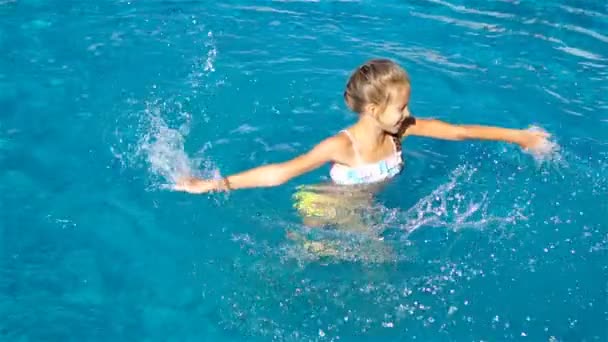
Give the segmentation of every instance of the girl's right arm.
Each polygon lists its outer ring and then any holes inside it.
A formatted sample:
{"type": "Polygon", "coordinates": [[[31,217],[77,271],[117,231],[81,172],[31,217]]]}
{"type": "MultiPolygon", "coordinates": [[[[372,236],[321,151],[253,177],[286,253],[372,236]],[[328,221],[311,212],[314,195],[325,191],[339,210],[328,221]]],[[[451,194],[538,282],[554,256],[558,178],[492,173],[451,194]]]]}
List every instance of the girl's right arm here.
{"type": "Polygon", "coordinates": [[[338,137],[334,136],[326,139],[307,152],[286,162],[270,164],[258,167],[239,173],[225,177],[220,180],[206,180],[194,178],[186,178],[178,181],[173,190],[183,191],[193,193],[204,193],[212,191],[237,189],[259,187],[269,187],[281,185],[291,179],[316,169],[324,164],[335,160],[337,154],[341,149],[342,142],[338,137]]]}

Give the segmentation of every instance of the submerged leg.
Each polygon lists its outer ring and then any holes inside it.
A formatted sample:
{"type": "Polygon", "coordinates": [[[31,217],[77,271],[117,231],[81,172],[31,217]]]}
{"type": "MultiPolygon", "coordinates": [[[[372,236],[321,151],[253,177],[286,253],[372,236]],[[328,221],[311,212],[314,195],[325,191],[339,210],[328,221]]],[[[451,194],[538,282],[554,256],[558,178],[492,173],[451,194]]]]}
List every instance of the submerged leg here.
{"type": "Polygon", "coordinates": [[[389,245],[383,242],[365,219],[365,212],[370,210],[372,203],[371,196],[342,196],[338,194],[319,193],[310,191],[300,191],[294,195],[295,202],[294,206],[300,214],[305,225],[309,227],[322,228],[332,227],[339,231],[347,233],[343,235],[343,239],[326,239],[319,241],[310,240],[300,234],[294,233],[288,233],[292,239],[298,240],[305,248],[309,252],[319,256],[330,256],[350,260],[362,260],[374,262],[386,262],[395,260],[395,253],[389,245]]]}

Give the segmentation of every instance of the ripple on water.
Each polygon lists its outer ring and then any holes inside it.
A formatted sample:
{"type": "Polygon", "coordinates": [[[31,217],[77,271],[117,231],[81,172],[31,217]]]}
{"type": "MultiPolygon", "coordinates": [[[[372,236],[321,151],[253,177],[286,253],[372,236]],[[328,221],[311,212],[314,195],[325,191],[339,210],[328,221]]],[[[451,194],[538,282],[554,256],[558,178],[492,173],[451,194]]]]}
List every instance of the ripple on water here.
{"type": "Polygon", "coordinates": [[[579,48],[573,47],[563,46],[559,46],[561,47],[556,47],[555,49],[559,50],[571,55],[595,61],[603,61],[606,59],[605,58],[598,54],[587,51],[584,50],[579,48]]]}
{"type": "Polygon", "coordinates": [[[505,32],[506,30],[502,27],[496,24],[492,24],[488,23],[470,20],[458,19],[446,16],[438,15],[427,14],[420,12],[415,11],[411,11],[410,14],[416,17],[432,20],[456,26],[470,29],[479,31],[492,32],[505,32]]]}
{"type": "Polygon", "coordinates": [[[494,11],[478,10],[479,9],[469,8],[465,6],[452,4],[446,1],[438,0],[425,0],[428,2],[435,4],[441,5],[451,9],[455,12],[469,14],[488,16],[496,18],[512,18],[516,16],[510,13],[506,13],[494,11]]]}
{"type": "Polygon", "coordinates": [[[560,4],[559,7],[560,8],[570,13],[579,14],[584,16],[593,17],[597,18],[608,19],[608,14],[606,14],[595,11],[588,9],[583,9],[566,5],[560,4]]]}

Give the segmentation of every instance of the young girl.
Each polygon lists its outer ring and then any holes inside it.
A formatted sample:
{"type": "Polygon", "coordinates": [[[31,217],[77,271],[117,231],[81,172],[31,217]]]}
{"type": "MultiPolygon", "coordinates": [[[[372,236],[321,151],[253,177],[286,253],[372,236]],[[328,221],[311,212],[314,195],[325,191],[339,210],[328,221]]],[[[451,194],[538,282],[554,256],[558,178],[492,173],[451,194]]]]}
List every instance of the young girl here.
{"type": "MultiPolygon", "coordinates": [[[[358,121],[353,125],[322,141],[307,152],[288,161],[258,167],[217,180],[208,180],[192,178],[184,178],[175,185],[175,190],[199,194],[214,191],[221,191],[257,187],[268,187],[281,185],[295,177],[314,170],[327,163],[332,163],[330,176],[334,184],[351,186],[360,185],[375,185],[391,179],[402,171],[403,164],[400,140],[410,135],[452,140],[476,139],[500,141],[517,144],[524,149],[541,149],[547,145],[547,134],[542,132],[475,125],[453,125],[439,120],[416,118],[410,115],[409,106],[411,88],[408,74],[393,61],[385,59],[372,59],[355,70],[349,79],[344,94],[345,102],[350,109],[358,114],[358,121]]],[[[300,199],[306,202],[306,195],[302,195],[300,199]]]]}
{"type": "Polygon", "coordinates": [[[335,241],[330,243],[310,241],[293,232],[287,234],[290,238],[301,241],[307,250],[319,256],[327,256],[351,259],[362,257],[369,261],[375,260],[382,262],[393,257],[392,251],[364,221],[366,214],[361,214],[373,205],[373,194],[383,184],[401,172],[403,168],[401,139],[411,135],[453,140],[476,139],[501,141],[518,144],[525,149],[541,149],[547,145],[547,134],[541,132],[474,125],[452,125],[438,120],[415,118],[410,115],[409,106],[411,86],[407,73],[395,63],[386,59],[373,59],[361,66],[353,73],[348,81],[344,95],[347,106],[358,115],[358,121],[353,125],[322,141],[307,152],[288,161],[262,166],[216,180],[189,178],[182,179],[176,184],[175,189],[192,193],[200,193],[257,187],[278,186],[297,176],[316,169],[326,163],[333,163],[329,173],[334,186],[309,186],[298,191],[294,197],[296,201],[295,205],[307,226],[321,226],[336,225],[342,230],[358,231],[366,239],[360,246],[345,245],[335,241]]]}

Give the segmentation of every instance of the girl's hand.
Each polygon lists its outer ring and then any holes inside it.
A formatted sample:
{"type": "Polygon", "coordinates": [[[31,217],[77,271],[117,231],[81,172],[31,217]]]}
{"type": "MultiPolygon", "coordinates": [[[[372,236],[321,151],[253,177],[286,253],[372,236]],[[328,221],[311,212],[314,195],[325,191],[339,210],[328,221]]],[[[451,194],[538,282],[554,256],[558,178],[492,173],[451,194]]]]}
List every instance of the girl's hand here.
{"type": "Polygon", "coordinates": [[[191,177],[186,177],[188,178],[183,178],[177,181],[177,184],[173,188],[174,190],[187,192],[195,194],[200,194],[220,190],[222,184],[216,180],[207,180],[199,179],[191,177]]]}
{"type": "Polygon", "coordinates": [[[520,131],[520,135],[518,143],[522,149],[527,150],[534,152],[542,152],[549,148],[551,144],[548,139],[550,135],[543,131],[529,129],[520,131]]]}

